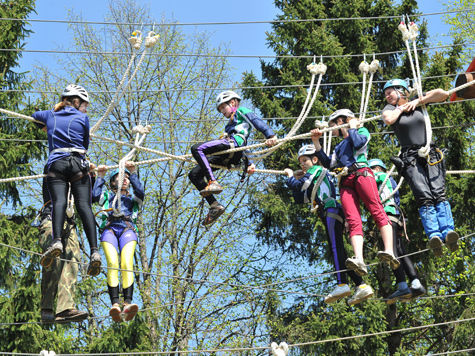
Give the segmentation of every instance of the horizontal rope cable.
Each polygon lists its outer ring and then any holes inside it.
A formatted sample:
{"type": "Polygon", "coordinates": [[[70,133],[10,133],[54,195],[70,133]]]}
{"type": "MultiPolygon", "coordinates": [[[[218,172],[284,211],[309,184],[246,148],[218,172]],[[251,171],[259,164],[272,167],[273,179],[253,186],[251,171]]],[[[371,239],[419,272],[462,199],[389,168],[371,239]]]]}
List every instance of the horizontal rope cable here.
{"type": "MultiPolygon", "coordinates": [[[[143,55],[146,57],[190,57],[213,58],[230,58],[253,59],[275,59],[279,58],[286,59],[313,59],[315,55],[230,55],[187,53],[165,53],[147,53],[143,55]]],[[[99,51],[86,51],[64,50],[32,50],[20,48],[0,48],[0,52],[36,53],[45,54],[57,54],[98,55],[102,56],[106,55],[123,56],[130,56],[134,54],[131,52],[121,52],[99,51]]],[[[450,48],[457,46],[462,46],[469,48],[475,44],[472,41],[467,43],[453,44],[430,47],[421,47],[416,50],[420,51],[433,50],[437,49],[450,48]]],[[[370,54],[345,54],[343,55],[319,55],[319,57],[326,59],[356,57],[364,57],[370,54]]],[[[387,55],[402,54],[406,52],[405,50],[399,50],[395,51],[374,53],[374,55],[379,57],[387,55]]]]}
{"type": "Polygon", "coordinates": [[[469,349],[465,349],[450,351],[439,353],[431,353],[429,354],[430,356],[445,355],[460,353],[462,352],[473,351],[475,350],[475,348],[471,348],[469,349]]]}
{"type": "MultiPolygon", "coordinates": [[[[148,351],[116,353],[87,353],[65,354],[57,354],[57,356],[101,356],[136,355],[163,355],[170,354],[213,353],[221,352],[226,353],[233,352],[246,351],[269,350],[271,346],[257,346],[255,347],[238,347],[234,348],[212,349],[193,350],[173,351],[148,351]]],[[[370,337],[417,330],[441,326],[473,321],[475,317],[471,318],[461,319],[430,324],[385,331],[335,338],[322,340],[312,341],[303,343],[289,344],[289,348],[293,348],[320,344],[332,342],[344,341],[354,339],[365,338],[370,337]]]]}
{"type": "MultiPolygon", "coordinates": [[[[275,290],[268,288],[276,285],[291,283],[307,279],[333,275],[333,274],[350,271],[346,269],[321,273],[287,280],[275,282],[257,286],[245,285],[238,285],[229,283],[208,281],[201,279],[195,279],[158,273],[145,272],[132,269],[132,270],[110,267],[101,267],[102,271],[108,269],[147,275],[175,279],[185,280],[193,283],[197,283],[201,284],[205,283],[212,286],[227,286],[235,288],[244,288],[240,291],[255,289],[259,289],[280,292],[287,292],[289,291],[275,289],[275,290]]],[[[41,253],[36,252],[22,248],[2,243],[0,245],[27,253],[41,256],[41,253]]],[[[401,258],[418,254],[429,251],[429,249],[428,248],[399,256],[397,258],[401,258]]],[[[87,263],[60,258],[57,258],[61,261],[72,263],[85,266],[87,263]]],[[[472,237],[475,233],[475,232],[459,238],[459,241],[463,241],[465,238],[472,237]]],[[[380,264],[382,262],[373,262],[375,263],[365,264],[365,266],[369,267],[380,264]]],[[[308,293],[304,294],[314,296],[314,294],[308,293]]],[[[298,292],[292,293],[297,294],[298,292]]]]}
{"type": "MultiPolygon", "coordinates": [[[[289,23],[314,22],[344,21],[365,20],[390,19],[401,19],[401,15],[389,15],[387,16],[353,17],[330,18],[308,19],[290,19],[255,21],[244,21],[222,22],[198,22],[182,23],[178,22],[164,23],[141,23],[119,22],[90,21],[78,20],[64,20],[42,19],[31,19],[5,18],[7,17],[0,18],[0,21],[20,21],[46,23],[79,24],[93,25],[134,26],[154,26],[159,27],[182,26],[203,26],[228,25],[268,24],[289,23]]],[[[431,16],[436,16],[457,13],[466,13],[475,11],[475,8],[468,8],[466,9],[456,10],[437,12],[417,14],[412,14],[410,18],[415,18],[431,16]]]]}

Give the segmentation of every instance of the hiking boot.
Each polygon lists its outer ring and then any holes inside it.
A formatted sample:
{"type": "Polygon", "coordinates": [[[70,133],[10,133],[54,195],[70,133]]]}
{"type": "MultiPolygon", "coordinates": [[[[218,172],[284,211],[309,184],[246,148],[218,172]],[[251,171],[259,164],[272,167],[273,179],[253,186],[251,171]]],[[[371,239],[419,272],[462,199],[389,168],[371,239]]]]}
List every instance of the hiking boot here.
{"type": "Polygon", "coordinates": [[[109,312],[109,314],[114,322],[121,322],[122,320],[120,305],[118,303],[114,303],[111,308],[109,312]]]}
{"type": "Polygon", "coordinates": [[[448,248],[451,252],[456,252],[459,246],[458,242],[459,238],[459,237],[458,233],[454,231],[450,231],[447,233],[446,240],[446,244],[448,248]]]}
{"type": "Polygon", "coordinates": [[[374,293],[371,287],[372,286],[370,286],[366,284],[359,285],[361,286],[356,287],[356,290],[353,296],[348,300],[348,304],[351,305],[356,305],[373,296],[374,293]]]}
{"type": "Polygon", "coordinates": [[[55,316],[52,310],[50,309],[42,309],[41,312],[41,322],[44,323],[51,323],[55,321],[55,316]]]}
{"type": "Polygon", "coordinates": [[[224,213],[225,209],[222,205],[216,202],[214,202],[210,207],[210,209],[207,215],[202,223],[205,226],[212,224],[224,213]]]}
{"type": "Polygon", "coordinates": [[[55,317],[55,321],[60,322],[78,322],[82,321],[88,317],[89,316],[88,312],[80,311],[74,308],[70,309],[68,309],[56,314],[55,317]]]}
{"type": "Polygon", "coordinates": [[[124,319],[125,321],[129,321],[133,319],[137,313],[138,311],[138,305],[134,303],[130,304],[124,304],[123,312],[125,316],[124,319]]]}
{"type": "Polygon", "coordinates": [[[351,290],[347,283],[342,285],[337,285],[332,292],[325,297],[324,302],[328,304],[330,304],[339,300],[340,299],[350,295],[351,294],[351,290]]]}
{"type": "Polygon", "coordinates": [[[100,273],[101,269],[101,257],[98,251],[95,251],[91,253],[90,262],[87,269],[87,274],[93,277],[97,276],[100,273]]]}
{"type": "Polygon", "coordinates": [[[51,266],[55,258],[56,258],[61,255],[63,251],[63,247],[62,243],[60,239],[56,239],[52,243],[41,256],[40,263],[44,268],[47,268],[51,266]]]}
{"type": "Polygon", "coordinates": [[[223,190],[222,186],[215,180],[213,181],[209,181],[208,185],[202,190],[201,189],[200,193],[202,197],[206,197],[211,195],[214,194],[218,194],[222,192],[223,190]]]}
{"type": "Polygon", "coordinates": [[[438,236],[433,236],[429,241],[429,248],[433,250],[434,255],[437,257],[441,257],[442,255],[442,251],[443,243],[440,237],[438,236]]]}
{"type": "Polygon", "coordinates": [[[354,272],[360,276],[363,276],[367,274],[367,268],[362,260],[359,259],[355,257],[351,257],[353,258],[347,258],[345,262],[345,266],[349,269],[354,271],[354,272]]]}
{"type": "Polygon", "coordinates": [[[412,293],[410,288],[406,286],[407,287],[401,288],[399,288],[389,296],[386,300],[386,304],[391,305],[389,304],[394,304],[396,301],[401,300],[408,300],[412,297],[412,293]]]}

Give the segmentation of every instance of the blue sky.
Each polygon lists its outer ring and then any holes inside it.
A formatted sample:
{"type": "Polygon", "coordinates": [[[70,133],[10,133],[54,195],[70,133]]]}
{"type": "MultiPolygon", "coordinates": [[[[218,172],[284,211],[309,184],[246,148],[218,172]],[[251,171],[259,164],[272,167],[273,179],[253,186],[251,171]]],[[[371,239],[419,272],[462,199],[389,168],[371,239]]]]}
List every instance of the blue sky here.
{"type": "MultiPolygon", "coordinates": [[[[264,21],[274,19],[277,13],[273,0],[241,0],[235,3],[214,0],[202,1],[183,0],[169,1],[135,0],[139,3],[149,5],[153,16],[183,23],[198,22],[264,21]]],[[[229,47],[231,54],[250,55],[274,55],[266,46],[266,32],[271,30],[270,24],[247,24],[245,25],[224,25],[202,26],[198,28],[185,28],[189,30],[206,30],[212,34],[211,39],[214,45],[225,44],[229,47]]],[[[104,0],[85,0],[75,3],[67,3],[62,0],[36,0],[36,14],[31,15],[31,19],[54,19],[65,20],[69,11],[82,14],[83,19],[90,21],[103,21],[109,2],[104,0]]],[[[72,38],[66,24],[32,22],[30,27],[34,32],[27,40],[26,50],[54,50],[72,38]]],[[[234,80],[239,82],[242,72],[252,70],[260,77],[260,67],[258,58],[250,59],[231,59],[230,63],[235,69],[234,80]]],[[[56,57],[50,54],[30,53],[24,53],[20,65],[22,71],[31,70],[35,64],[55,63],[56,57]]],[[[429,16],[429,29],[432,43],[447,42],[443,35],[448,32],[448,26],[443,23],[441,16],[429,16]]],[[[424,0],[419,2],[420,12],[429,13],[445,11],[441,0],[424,0]]]]}

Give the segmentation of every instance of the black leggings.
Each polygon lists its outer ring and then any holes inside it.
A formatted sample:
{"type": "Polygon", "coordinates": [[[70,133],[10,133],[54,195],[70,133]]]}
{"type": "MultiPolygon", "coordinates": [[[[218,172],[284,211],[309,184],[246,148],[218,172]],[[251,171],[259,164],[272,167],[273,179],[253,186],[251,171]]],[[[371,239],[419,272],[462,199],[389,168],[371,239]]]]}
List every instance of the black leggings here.
{"type": "Polygon", "coordinates": [[[80,179],[70,182],[71,178],[76,177],[79,173],[84,172],[83,158],[73,155],[53,162],[48,171],[57,176],[47,176],[47,183],[52,203],[52,217],[53,239],[61,239],[63,227],[65,220],[69,186],[71,183],[71,191],[74,198],[76,209],[82,221],[91,251],[97,250],[97,239],[95,221],[91,206],[92,205],[91,192],[91,182],[89,174],[85,173],[80,179]]]}
{"type": "MultiPolygon", "coordinates": [[[[407,275],[410,281],[411,281],[417,278],[417,274],[413,263],[409,256],[406,256],[398,259],[400,262],[400,266],[395,270],[393,272],[396,278],[396,282],[399,283],[405,281],[405,276],[407,275]]],[[[402,256],[406,254],[403,242],[403,236],[401,236],[401,229],[399,225],[392,221],[391,221],[393,232],[393,241],[394,253],[395,257],[402,256]]]]}

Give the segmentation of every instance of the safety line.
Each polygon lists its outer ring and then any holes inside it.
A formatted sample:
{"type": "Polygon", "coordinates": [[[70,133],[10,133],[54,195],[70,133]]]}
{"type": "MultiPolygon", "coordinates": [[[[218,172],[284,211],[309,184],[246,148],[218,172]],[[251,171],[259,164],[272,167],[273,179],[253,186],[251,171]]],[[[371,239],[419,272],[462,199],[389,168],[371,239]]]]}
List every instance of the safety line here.
{"type": "Polygon", "coordinates": [[[464,349],[460,350],[450,351],[439,353],[430,353],[426,355],[428,355],[432,356],[443,355],[455,354],[458,353],[470,351],[474,351],[475,349],[475,348],[472,348],[468,349],[464,349]]]}
{"type": "MultiPolygon", "coordinates": [[[[96,356],[141,355],[160,355],[173,354],[214,353],[221,352],[226,353],[233,352],[246,351],[269,350],[270,346],[257,346],[255,347],[238,347],[234,348],[212,349],[193,350],[173,351],[148,351],[116,353],[87,353],[65,354],[57,354],[57,356],[96,356]]],[[[475,317],[471,318],[461,319],[456,320],[430,324],[384,331],[336,338],[313,341],[301,343],[291,344],[288,345],[289,348],[294,348],[319,344],[357,339],[383,335],[418,330],[435,327],[473,321],[475,317]]]]}
{"type": "MultiPolygon", "coordinates": [[[[226,87],[183,89],[172,89],[174,88],[166,89],[144,90],[128,90],[127,93],[159,93],[174,92],[178,91],[183,92],[188,92],[211,91],[215,92],[227,90],[239,90],[262,89],[275,89],[308,88],[308,86],[303,84],[296,84],[294,85],[272,85],[237,87],[226,87]]],[[[48,94],[59,95],[58,90],[39,90],[5,89],[1,92],[18,92],[36,94],[48,94]]],[[[343,82],[323,83],[319,86],[326,87],[356,85],[362,84],[362,82],[354,81],[356,82],[343,82]]],[[[467,72],[461,72],[461,73],[422,77],[422,81],[433,79],[454,77],[460,74],[464,74],[467,72]]],[[[100,94],[113,94],[117,92],[114,90],[100,90],[98,91],[89,91],[89,93],[100,94]]],[[[446,103],[451,103],[475,100],[475,99],[464,99],[446,103]]],[[[447,102],[431,103],[426,105],[442,105],[447,102]]],[[[372,82],[382,84],[386,82],[386,80],[377,80],[372,82]]]]}
{"type": "MultiPolygon", "coordinates": [[[[254,59],[276,59],[280,58],[285,59],[313,59],[314,55],[230,55],[186,53],[172,53],[163,52],[159,53],[146,53],[145,56],[154,57],[191,57],[214,58],[231,58],[254,59]]],[[[131,56],[133,52],[121,52],[99,51],[84,51],[62,50],[32,50],[20,48],[0,48],[0,52],[36,53],[45,54],[57,54],[98,55],[131,56]]],[[[475,44],[474,42],[466,42],[468,43],[453,44],[430,47],[422,47],[417,49],[417,51],[422,51],[439,49],[450,48],[457,46],[462,46],[469,48],[475,44]]],[[[357,57],[363,57],[369,54],[346,54],[342,55],[318,55],[324,59],[357,57]]],[[[377,56],[381,56],[399,54],[405,53],[405,50],[374,53],[377,56]]]]}
{"type": "MultiPolygon", "coordinates": [[[[6,17],[0,18],[0,21],[24,21],[29,22],[52,23],[75,24],[98,25],[129,26],[154,26],[159,27],[182,26],[203,26],[226,25],[268,24],[289,23],[314,22],[345,21],[364,20],[391,19],[400,19],[402,15],[389,15],[387,16],[353,17],[329,18],[307,19],[288,19],[274,20],[252,21],[215,22],[196,22],[182,23],[178,22],[162,23],[140,23],[118,22],[92,21],[66,20],[36,19],[28,19],[8,18],[6,17]]],[[[475,11],[475,8],[469,8],[465,9],[437,12],[417,14],[411,14],[411,17],[417,18],[422,17],[444,15],[449,14],[475,11]]]]}
{"type": "MultiPolygon", "coordinates": [[[[204,283],[213,286],[227,286],[235,288],[244,288],[236,292],[239,292],[248,290],[259,289],[278,292],[284,292],[292,294],[304,294],[314,296],[316,294],[308,293],[304,293],[268,288],[277,285],[291,283],[308,279],[332,275],[337,273],[350,271],[346,269],[315,274],[292,279],[265,284],[258,286],[244,285],[240,285],[222,282],[207,281],[207,280],[176,276],[158,273],[146,272],[135,270],[130,270],[112,267],[101,267],[102,270],[111,269],[126,272],[130,272],[147,275],[158,277],[163,277],[173,279],[185,280],[194,283],[204,283]]],[[[9,248],[36,255],[41,256],[41,253],[36,252],[2,243],[0,245],[9,248]]],[[[418,254],[429,251],[429,247],[418,251],[399,256],[397,258],[401,258],[418,254]]],[[[74,263],[81,265],[87,265],[87,263],[60,258],[57,259],[65,262],[74,263]]],[[[459,238],[459,241],[463,241],[466,238],[472,237],[475,233],[475,232],[459,238]]],[[[368,267],[378,265],[382,262],[379,261],[364,265],[368,267]]]]}

